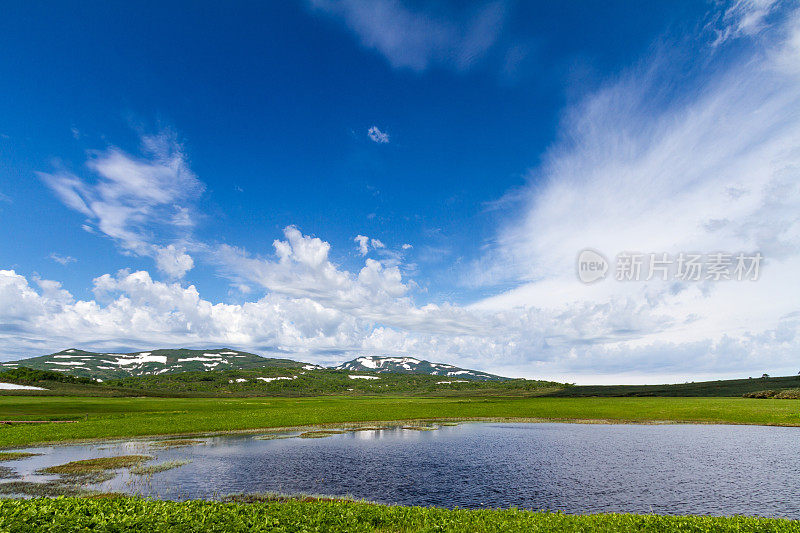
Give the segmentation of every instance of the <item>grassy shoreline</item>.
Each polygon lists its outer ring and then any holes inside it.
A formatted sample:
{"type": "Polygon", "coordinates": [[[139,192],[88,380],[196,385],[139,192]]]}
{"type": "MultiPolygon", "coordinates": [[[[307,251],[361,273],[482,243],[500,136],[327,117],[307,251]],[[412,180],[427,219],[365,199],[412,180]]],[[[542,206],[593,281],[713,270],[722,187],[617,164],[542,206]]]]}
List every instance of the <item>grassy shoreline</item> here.
{"type": "Polygon", "coordinates": [[[430,420],[497,420],[543,422],[743,424],[785,426],[800,426],[800,400],[782,400],[735,398],[385,398],[322,397],[318,398],[177,399],[171,398],[94,398],[5,396],[0,399],[0,420],[78,420],[69,424],[7,425],[0,428],[0,448],[17,448],[37,444],[157,436],[187,436],[259,431],[280,428],[430,420]]]}
{"type": "Polygon", "coordinates": [[[182,502],[151,500],[132,497],[111,496],[103,498],[39,498],[27,500],[0,500],[0,530],[12,532],[36,530],[59,531],[214,531],[218,532],[261,531],[286,532],[352,532],[387,531],[422,532],[462,531],[487,532],[606,531],[610,532],[673,531],[698,532],[718,531],[755,532],[800,532],[800,521],[780,519],[736,516],[726,517],[612,514],[575,515],[507,509],[472,510],[392,506],[345,500],[305,499],[244,503],[193,500],[182,502]]]}

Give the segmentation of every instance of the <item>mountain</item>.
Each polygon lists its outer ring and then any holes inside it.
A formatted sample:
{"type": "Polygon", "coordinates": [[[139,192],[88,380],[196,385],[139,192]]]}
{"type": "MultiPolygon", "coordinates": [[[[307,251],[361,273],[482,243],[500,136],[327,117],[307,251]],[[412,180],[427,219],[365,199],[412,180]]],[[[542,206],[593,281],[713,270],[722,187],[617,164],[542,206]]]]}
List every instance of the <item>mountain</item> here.
{"type": "MultiPolygon", "coordinates": [[[[56,371],[74,376],[96,379],[101,381],[194,371],[235,370],[250,370],[270,367],[309,370],[324,368],[287,359],[266,358],[255,354],[226,348],[198,350],[184,349],[161,349],[149,351],[126,353],[95,353],[72,348],[48,355],[4,363],[0,363],[0,370],[24,367],[40,370],[56,371]]],[[[508,378],[440,363],[433,363],[411,357],[388,357],[367,356],[354,359],[331,369],[355,372],[365,372],[432,375],[450,379],[454,382],[463,381],[504,381],[508,378]]]]}
{"type": "Polygon", "coordinates": [[[503,381],[511,379],[479,371],[464,369],[449,364],[435,363],[410,357],[392,357],[364,356],[352,360],[333,368],[335,369],[362,372],[420,374],[425,374],[450,378],[454,378],[458,380],[483,381],[503,381]]]}
{"type": "MultiPolygon", "coordinates": [[[[105,380],[147,375],[192,371],[227,370],[242,370],[269,367],[299,367],[304,364],[286,359],[265,358],[255,354],[223,348],[209,350],[167,349],[127,353],[97,353],[74,349],[69,349],[48,355],[4,363],[0,364],[0,368],[9,369],[21,366],[36,369],[63,372],[76,376],[105,380]]],[[[312,365],[305,365],[310,369],[319,367],[312,365]]]]}

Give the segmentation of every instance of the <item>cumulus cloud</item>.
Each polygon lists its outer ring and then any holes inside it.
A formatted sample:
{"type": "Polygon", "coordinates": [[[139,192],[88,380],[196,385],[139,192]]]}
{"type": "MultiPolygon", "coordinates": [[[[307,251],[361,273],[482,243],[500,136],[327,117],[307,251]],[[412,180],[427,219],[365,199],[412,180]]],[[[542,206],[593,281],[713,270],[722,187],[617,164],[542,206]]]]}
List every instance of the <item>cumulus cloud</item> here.
{"type": "Polygon", "coordinates": [[[291,226],[284,229],[285,240],[273,241],[274,258],[254,256],[243,249],[226,245],[219,246],[213,253],[214,260],[228,277],[240,283],[253,284],[273,293],[302,298],[311,298],[327,306],[347,309],[348,312],[380,315],[379,311],[370,308],[379,307],[387,312],[393,307],[397,313],[412,304],[404,298],[410,287],[403,282],[398,266],[386,266],[378,261],[367,259],[363,268],[356,274],[337,267],[329,258],[330,244],[318,238],[302,234],[298,228],[291,226]]]}
{"type": "MultiPolygon", "coordinates": [[[[239,304],[214,303],[202,297],[195,287],[156,281],[145,271],[109,273],[94,279],[94,300],[76,300],[55,281],[35,279],[35,286],[19,273],[0,270],[0,354],[8,358],[49,352],[75,345],[97,350],[140,349],[175,346],[230,346],[266,354],[276,353],[326,365],[364,354],[406,354],[509,374],[535,377],[552,376],[574,381],[577,372],[593,373],[601,363],[612,372],[640,371],[642,375],[658,372],[660,376],[716,375],[745,368],[763,368],[763,356],[784,366],[796,363],[790,355],[800,344],[794,334],[800,315],[786,318],[782,326],[755,336],[686,343],[663,342],[624,350],[610,341],[593,350],[575,340],[600,339],[611,341],[629,338],[626,329],[631,322],[648,321],[653,331],[662,331],[670,325],[645,305],[632,303],[586,304],[568,316],[556,310],[530,308],[487,312],[450,305],[415,306],[402,296],[403,288],[391,295],[384,266],[370,259],[356,277],[343,273],[349,280],[346,290],[361,294],[361,301],[344,298],[358,305],[348,306],[337,300],[272,292],[257,300],[239,304]],[[575,359],[567,370],[563,362],[565,352],[575,359]],[[693,358],[691,370],[686,370],[686,358],[693,358]],[[704,350],[706,357],[694,358],[697,350],[704,350]]],[[[399,273],[391,272],[388,278],[399,277],[399,273]]]]}
{"type": "Polygon", "coordinates": [[[67,206],[85,215],[89,228],[112,237],[126,251],[155,258],[158,268],[177,280],[195,263],[189,252],[213,264],[233,285],[256,295],[237,305],[203,299],[194,285],[155,281],[147,271],[109,273],[94,279],[94,299],[78,300],[54,281],[26,277],[12,270],[0,271],[0,351],[6,356],[34,355],[78,343],[88,348],[227,345],[264,353],[279,353],[318,363],[334,363],[358,355],[412,355],[506,374],[580,381],[583,374],[598,382],[606,372],[609,381],[666,381],[752,374],[796,372],[800,322],[800,151],[797,146],[800,130],[800,18],[793,12],[780,26],[762,25],[751,45],[722,55],[720,44],[709,48],[708,69],[692,74],[679,62],[681,55],[658,52],[566,111],[558,138],[531,175],[529,188],[514,195],[521,211],[500,230],[490,252],[475,265],[470,279],[484,291],[500,293],[469,306],[414,301],[414,283],[379,240],[359,234],[354,240],[365,262],[351,272],[331,260],[331,244],[289,225],[267,254],[225,244],[200,244],[188,238],[165,240],[158,227],[180,234],[192,226],[192,196],[203,190],[175,143],[145,143],[145,157],[134,157],[114,149],[95,153],[89,164],[92,181],[62,171],[42,176],[67,206]],[[610,280],[588,286],[575,280],[575,254],[589,246],[612,256],[621,251],[666,252],[760,251],[766,257],[761,280],[743,283],[620,283],[610,280]],[[692,89],[670,94],[674,74],[693,78],[692,89]]]}
{"type": "Polygon", "coordinates": [[[385,144],[389,143],[389,137],[388,133],[383,132],[376,126],[371,126],[368,131],[368,136],[373,142],[381,144],[385,144]]]}
{"type": "Polygon", "coordinates": [[[420,72],[434,65],[444,66],[461,71],[466,70],[482,58],[495,43],[502,29],[507,9],[505,2],[498,1],[477,3],[469,6],[461,5],[456,9],[448,9],[442,5],[419,7],[400,0],[308,0],[312,9],[326,14],[340,21],[357,36],[362,46],[380,52],[394,68],[408,68],[420,72]]]}
{"type": "Polygon", "coordinates": [[[192,257],[187,254],[185,249],[179,248],[172,244],[162,247],[155,246],[155,254],[156,265],[159,270],[174,278],[182,278],[187,272],[193,268],[194,264],[192,257]]]}
{"type": "Polygon", "coordinates": [[[136,157],[114,147],[101,151],[91,151],[86,165],[92,179],[85,179],[71,172],[62,170],[50,173],[37,173],[40,177],[68,207],[86,216],[86,229],[97,230],[111,238],[127,252],[156,259],[157,265],[170,275],[181,276],[193,265],[185,250],[178,254],[174,245],[154,244],[157,231],[169,233],[192,227],[191,204],[204,187],[189,167],[182,147],[170,132],[162,132],[156,135],[142,135],[142,157],[136,157]]]}
{"type": "MultiPolygon", "coordinates": [[[[317,298],[292,296],[275,291],[256,301],[239,305],[215,304],[201,298],[195,287],[154,281],[147,272],[121,271],[115,275],[107,274],[94,279],[94,300],[76,301],[55,282],[39,281],[37,290],[22,276],[12,271],[0,271],[0,318],[5,326],[0,331],[4,355],[39,349],[56,349],[57,345],[79,342],[100,349],[126,342],[133,346],[201,344],[233,345],[256,350],[302,354],[310,360],[323,361],[329,351],[359,353],[365,350],[384,350],[388,353],[399,353],[418,342],[405,333],[389,334],[385,326],[376,326],[372,318],[361,316],[367,309],[362,306],[347,307],[317,298]],[[391,344],[398,336],[404,339],[399,345],[391,344]]],[[[373,311],[382,302],[404,293],[397,270],[386,269],[376,261],[369,260],[357,276],[347,276],[351,300],[374,300],[373,311]]],[[[434,308],[410,310],[423,315],[432,313],[434,308]]]]}

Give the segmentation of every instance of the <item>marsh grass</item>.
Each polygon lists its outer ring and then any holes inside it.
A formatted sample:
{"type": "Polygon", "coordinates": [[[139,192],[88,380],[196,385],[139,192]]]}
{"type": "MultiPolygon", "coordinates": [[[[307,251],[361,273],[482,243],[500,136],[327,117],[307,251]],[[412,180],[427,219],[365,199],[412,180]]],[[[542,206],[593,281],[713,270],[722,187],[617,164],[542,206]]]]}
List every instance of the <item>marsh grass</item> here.
{"type": "Polygon", "coordinates": [[[170,440],[157,441],[150,443],[150,446],[158,448],[171,448],[178,447],[191,446],[206,443],[202,440],[192,439],[168,439],[170,440]]]}
{"type": "Polygon", "coordinates": [[[263,435],[258,435],[253,438],[256,440],[274,440],[287,439],[292,438],[300,436],[296,434],[265,434],[263,435]]]}
{"type": "Polygon", "coordinates": [[[255,436],[254,440],[273,440],[294,438],[298,437],[303,438],[323,438],[338,434],[343,434],[352,432],[367,431],[380,431],[393,429],[393,426],[358,425],[360,426],[348,426],[341,429],[322,429],[310,430],[300,433],[269,433],[255,436]]]}
{"type": "Polygon", "coordinates": [[[129,469],[132,474],[145,476],[181,467],[192,462],[191,460],[173,460],[160,463],[148,465],[139,465],[129,469]]]}
{"type": "Polygon", "coordinates": [[[59,479],[42,482],[14,481],[0,484],[0,494],[18,494],[30,496],[78,496],[93,493],[85,486],[104,482],[116,478],[114,470],[136,466],[153,458],[146,455],[128,455],[75,461],[36,470],[37,474],[59,475],[59,479]]]}
{"type": "Polygon", "coordinates": [[[61,480],[41,482],[15,481],[0,483],[0,494],[9,495],[18,495],[38,497],[77,496],[81,496],[90,493],[87,489],[76,484],[66,483],[61,480]]]}
{"type": "Polygon", "coordinates": [[[36,473],[47,474],[55,474],[71,476],[81,476],[105,471],[131,467],[152,459],[152,456],[146,455],[126,455],[74,461],[65,464],[52,466],[41,469],[36,473]]]}
{"type": "Polygon", "coordinates": [[[9,467],[4,466],[0,466],[0,479],[11,479],[20,477],[15,470],[9,467]]]}
{"type": "MultiPolygon", "coordinates": [[[[83,496],[94,493],[85,486],[106,482],[116,477],[114,470],[135,466],[153,458],[142,454],[112,457],[83,460],[43,468],[36,471],[37,474],[58,475],[58,479],[41,482],[23,481],[15,481],[0,483],[0,494],[32,496],[37,497],[70,496],[83,496]]],[[[18,478],[19,476],[9,468],[0,466],[0,478],[18,478]]],[[[28,454],[28,456],[41,454],[28,454]]]]}
{"type": "Polygon", "coordinates": [[[339,430],[313,430],[311,431],[307,431],[300,434],[299,437],[308,439],[311,438],[324,438],[332,436],[338,434],[343,434],[347,432],[339,430]]]}
{"type": "Polygon", "coordinates": [[[438,429],[437,427],[433,426],[405,426],[401,428],[405,430],[424,431],[433,431],[438,429]]]}
{"type": "Polygon", "coordinates": [[[37,453],[23,452],[0,452],[0,462],[13,461],[41,455],[42,454],[37,453]]]}

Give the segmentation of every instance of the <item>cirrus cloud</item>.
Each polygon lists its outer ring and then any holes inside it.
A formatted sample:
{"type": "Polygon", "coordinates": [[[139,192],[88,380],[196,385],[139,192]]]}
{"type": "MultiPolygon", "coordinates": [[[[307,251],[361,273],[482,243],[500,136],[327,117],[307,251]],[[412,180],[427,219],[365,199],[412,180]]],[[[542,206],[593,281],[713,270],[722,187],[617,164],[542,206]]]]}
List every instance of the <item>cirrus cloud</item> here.
{"type": "Polygon", "coordinates": [[[400,0],[308,0],[312,9],[340,21],[357,36],[363,47],[379,51],[394,68],[406,68],[416,71],[423,71],[434,65],[441,65],[460,71],[466,70],[482,58],[498,39],[506,17],[507,5],[501,1],[486,2],[470,5],[462,5],[457,9],[447,9],[442,5],[415,8],[400,0]]]}
{"type": "MultiPolygon", "coordinates": [[[[404,275],[401,252],[391,255],[379,240],[360,235],[354,240],[364,262],[351,271],[334,263],[329,242],[288,225],[269,250],[247,250],[233,245],[200,242],[192,235],[194,198],[203,190],[178,145],[156,137],[143,139],[143,156],[135,157],[113,148],[90,154],[91,181],[63,171],[41,175],[65,204],[85,216],[89,228],[115,240],[124,251],[154,258],[158,268],[173,279],[158,282],[146,271],[121,271],[94,279],[94,299],[76,299],[57,282],[0,270],[0,351],[7,356],[32,355],[78,343],[87,348],[226,345],[266,353],[280,353],[323,364],[337,362],[356,355],[412,355],[505,374],[570,380],[654,381],[796,371],[796,354],[800,346],[800,288],[795,279],[800,267],[800,78],[800,17],[793,11],[779,24],[769,25],[772,9],[747,33],[739,15],[726,22],[739,38],[757,37],[731,53],[721,41],[708,48],[704,72],[688,72],[679,54],[658,51],[564,112],[560,135],[531,174],[529,187],[516,196],[520,210],[498,233],[492,249],[470,272],[470,282],[496,294],[466,307],[446,302],[419,304],[415,299],[416,282],[404,275]],[[574,279],[575,254],[587,246],[604,252],[759,251],[767,258],[760,281],[752,283],[600,283],[586,287],[574,279]],[[193,256],[211,265],[234,286],[252,289],[244,303],[215,302],[201,296],[196,287],[175,282],[195,264],[193,256]],[[692,76],[692,91],[669,92],[674,76],[692,76]]],[[[447,62],[435,53],[413,51],[409,56],[397,55],[397,65],[420,69],[447,62]]],[[[348,18],[356,3],[346,2],[331,8],[348,18]]],[[[400,3],[380,2],[360,9],[395,9],[400,3]]],[[[383,52],[395,48],[371,44],[383,52]]]]}
{"type": "Polygon", "coordinates": [[[136,157],[114,147],[99,151],[90,151],[86,166],[92,175],[91,179],[84,179],[69,171],[39,172],[39,176],[68,207],[86,216],[85,228],[92,231],[97,230],[114,240],[121,248],[130,253],[154,258],[159,268],[170,276],[181,278],[194,265],[184,246],[153,244],[156,231],[179,234],[194,225],[191,216],[191,204],[205,187],[190,169],[183,149],[172,133],[165,131],[158,134],[141,136],[142,156],[136,157]]]}

